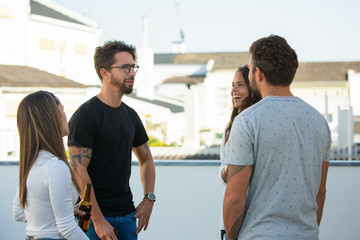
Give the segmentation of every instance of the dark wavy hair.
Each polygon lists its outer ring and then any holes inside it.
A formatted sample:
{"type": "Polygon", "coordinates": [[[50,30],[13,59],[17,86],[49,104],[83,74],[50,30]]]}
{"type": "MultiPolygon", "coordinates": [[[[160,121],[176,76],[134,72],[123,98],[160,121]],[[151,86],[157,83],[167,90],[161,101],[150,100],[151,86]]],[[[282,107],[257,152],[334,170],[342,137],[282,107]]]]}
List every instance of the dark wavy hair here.
{"type": "Polygon", "coordinates": [[[248,97],[245,98],[242,102],[239,108],[235,108],[234,105],[231,114],[230,120],[225,131],[224,145],[226,143],[229,137],[229,136],[233,122],[236,116],[245,109],[252,105],[262,99],[261,98],[261,97],[251,90],[250,84],[248,76],[249,74],[249,70],[248,66],[244,65],[246,66],[241,67],[237,70],[235,74],[239,72],[241,72],[243,76],[246,86],[247,89],[249,93],[248,97]]]}
{"type": "Polygon", "coordinates": [[[103,46],[99,46],[95,49],[94,60],[94,64],[96,71],[97,74],[101,81],[102,83],[102,76],[99,71],[103,68],[108,68],[115,62],[115,58],[114,57],[116,53],[121,52],[127,52],[131,54],[134,60],[136,60],[136,50],[135,46],[126,43],[122,41],[107,41],[103,46]]]}
{"type": "Polygon", "coordinates": [[[291,48],[285,39],[279,36],[275,35],[269,35],[271,36],[259,39],[252,44],[249,50],[251,56],[253,70],[254,73],[257,67],[263,72],[267,80],[271,85],[276,86],[289,86],[292,82],[296,72],[298,65],[298,61],[296,52],[291,48]]]}

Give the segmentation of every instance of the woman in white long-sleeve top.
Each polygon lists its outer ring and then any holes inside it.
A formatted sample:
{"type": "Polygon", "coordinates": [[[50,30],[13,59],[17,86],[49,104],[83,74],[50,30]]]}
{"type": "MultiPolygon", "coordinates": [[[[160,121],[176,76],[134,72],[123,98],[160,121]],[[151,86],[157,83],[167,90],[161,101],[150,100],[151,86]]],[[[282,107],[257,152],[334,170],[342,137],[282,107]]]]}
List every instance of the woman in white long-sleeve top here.
{"type": "Polygon", "coordinates": [[[17,115],[17,122],[20,140],[19,180],[19,184],[16,195],[13,202],[13,215],[15,220],[27,223],[26,229],[27,239],[62,239],[77,240],[88,239],[84,232],[78,227],[74,218],[74,211],[73,207],[78,197],[78,192],[79,188],[74,180],[74,175],[69,166],[64,146],[62,137],[68,135],[68,128],[67,121],[63,106],[57,97],[51,93],[43,91],[38,91],[27,96],[22,100],[18,108],[17,115]]]}

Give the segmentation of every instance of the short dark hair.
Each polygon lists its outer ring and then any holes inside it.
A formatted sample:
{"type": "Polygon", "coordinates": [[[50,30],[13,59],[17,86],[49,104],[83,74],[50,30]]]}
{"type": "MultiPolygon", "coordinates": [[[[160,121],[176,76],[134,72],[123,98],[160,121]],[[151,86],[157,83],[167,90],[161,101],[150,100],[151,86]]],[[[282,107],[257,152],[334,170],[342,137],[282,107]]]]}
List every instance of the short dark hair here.
{"type": "Polygon", "coordinates": [[[259,39],[253,43],[249,49],[251,56],[253,70],[254,72],[257,66],[264,74],[267,80],[271,85],[278,86],[289,86],[292,82],[296,72],[298,65],[298,61],[296,52],[290,47],[285,39],[279,36],[275,35],[270,35],[270,36],[259,39]]]}
{"type": "Polygon", "coordinates": [[[102,81],[102,77],[99,71],[103,68],[109,68],[115,61],[114,57],[116,53],[121,52],[127,52],[131,54],[134,60],[136,60],[136,50],[135,46],[126,43],[122,41],[106,41],[103,46],[99,46],[95,49],[94,60],[94,65],[97,73],[101,81],[102,81]]]}

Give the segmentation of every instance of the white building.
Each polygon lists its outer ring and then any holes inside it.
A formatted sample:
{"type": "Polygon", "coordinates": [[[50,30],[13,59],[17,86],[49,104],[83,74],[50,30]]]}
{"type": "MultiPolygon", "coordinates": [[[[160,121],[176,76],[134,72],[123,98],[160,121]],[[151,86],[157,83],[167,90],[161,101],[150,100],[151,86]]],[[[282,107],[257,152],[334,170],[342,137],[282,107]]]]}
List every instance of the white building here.
{"type": "Polygon", "coordinates": [[[50,91],[57,95],[63,103],[68,119],[78,106],[97,92],[99,88],[93,88],[89,85],[99,85],[99,81],[94,69],[92,60],[94,49],[98,44],[101,31],[97,27],[96,22],[62,7],[48,0],[18,0],[6,1],[0,0],[0,28],[2,32],[0,40],[0,160],[19,160],[19,145],[16,121],[16,113],[18,105],[25,96],[40,89],[50,91]]]}
{"type": "Polygon", "coordinates": [[[142,121],[146,129],[148,135],[150,139],[150,145],[157,145],[161,147],[160,142],[156,143],[151,141],[160,141],[167,145],[179,146],[182,145],[182,140],[186,129],[185,122],[184,107],[182,103],[177,101],[170,101],[168,100],[164,101],[159,98],[155,99],[150,99],[139,97],[134,94],[124,95],[122,101],[128,105],[135,109],[142,121]]]}
{"type": "Polygon", "coordinates": [[[173,53],[171,54],[155,54],[154,67],[155,93],[159,96],[180,100],[184,102],[187,119],[193,120],[197,122],[194,127],[189,121],[186,126],[186,130],[191,131],[198,131],[200,144],[209,145],[220,143],[221,136],[229,119],[232,105],[230,93],[232,80],[237,67],[241,65],[245,65],[248,61],[249,57],[249,53],[173,53]],[[190,102],[197,98],[198,105],[190,102]]]}
{"type": "MultiPolygon", "coordinates": [[[[246,65],[249,59],[249,53],[186,53],[154,54],[147,42],[147,21],[144,17],[143,47],[138,48],[138,63],[141,67],[135,81],[135,95],[124,97],[124,102],[136,110],[147,127],[149,135],[170,144],[189,146],[195,148],[204,145],[219,144],[224,129],[229,119],[232,105],[230,93],[233,76],[238,67],[246,65]]],[[[94,49],[98,44],[101,31],[96,22],[62,7],[48,0],[18,0],[8,1],[0,0],[0,26],[4,33],[0,39],[0,64],[34,67],[88,85],[101,85],[93,66],[94,49]]],[[[292,88],[293,93],[307,101],[322,113],[328,121],[333,134],[334,147],[342,137],[353,140],[347,126],[353,127],[355,141],[360,143],[360,114],[359,97],[357,93],[360,89],[360,62],[319,62],[315,63],[300,63],[292,88]],[[354,116],[342,125],[339,121],[344,114],[338,113],[349,108],[351,104],[354,116]]]]}
{"type": "Polygon", "coordinates": [[[40,90],[45,90],[53,93],[62,101],[67,118],[69,119],[78,106],[90,97],[97,90],[71,80],[51,74],[47,72],[25,66],[5,65],[0,65],[0,161],[19,160],[19,142],[16,119],[18,105],[23,98],[30,93],[40,90]]]}
{"type": "MultiPolygon", "coordinates": [[[[93,66],[93,59],[94,51],[98,44],[101,31],[97,26],[98,23],[48,0],[22,0],[4,1],[0,0],[0,27],[4,33],[0,39],[0,125],[0,160],[18,160],[18,139],[16,127],[16,111],[19,103],[28,93],[43,89],[53,92],[62,100],[65,107],[68,119],[81,103],[98,93],[100,82],[93,66]]],[[[144,88],[136,90],[146,99],[132,95],[124,97],[124,101],[136,110],[147,127],[150,138],[162,140],[168,144],[179,145],[185,128],[184,124],[184,108],[182,103],[177,101],[165,102],[160,99],[153,99],[152,94],[153,85],[150,80],[153,68],[153,51],[144,43],[142,47],[138,49],[139,63],[143,66],[137,77],[137,85],[144,88]]]]}
{"type": "MultiPolygon", "coordinates": [[[[229,119],[232,105],[230,96],[231,84],[235,72],[239,66],[247,65],[249,58],[249,53],[181,53],[176,54],[155,54],[154,68],[155,84],[155,93],[164,97],[180,99],[185,102],[188,98],[187,94],[193,86],[197,86],[199,98],[198,110],[200,138],[203,143],[217,143],[229,119]]],[[[360,62],[314,62],[312,63],[300,63],[291,88],[294,95],[303,99],[316,108],[327,120],[332,132],[334,148],[338,145],[339,131],[339,111],[352,107],[354,118],[343,124],[346,128],[354,123],[354,141],[360,142],[360,109],[359,100],[360,82],[360,62]]]]}
{"type": "Polygon", "coordinates": [[[27,66],[37,68],[61,76],[74,80],[87,85],[101,85],[93,67],[93,58],[94,50],[98,45],[101,32],[95,21],[76,13],[48,0],[14,0],[8,1],[0,0],[0,28],[2,32],[0,40],[0,64],[27,66]]]}

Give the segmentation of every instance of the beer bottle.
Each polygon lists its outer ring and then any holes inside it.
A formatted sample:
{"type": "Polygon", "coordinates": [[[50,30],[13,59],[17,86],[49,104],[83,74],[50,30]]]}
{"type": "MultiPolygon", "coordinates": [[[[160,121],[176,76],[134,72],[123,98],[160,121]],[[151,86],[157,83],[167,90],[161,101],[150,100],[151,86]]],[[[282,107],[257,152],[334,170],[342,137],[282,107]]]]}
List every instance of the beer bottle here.
{"type": "Polygon", "coordinates": [[[90,197],[91,185],[89,182],[88,184],[86,184],[82,201],[80,201],[79,206],[79,210],[86,212],[86,214],[84,215],[79,216],[77,222],[78,222],[78,226],[85,232],[87,232],[89,227],[90,218],[92,206],[90,201],[90,197]]]}

